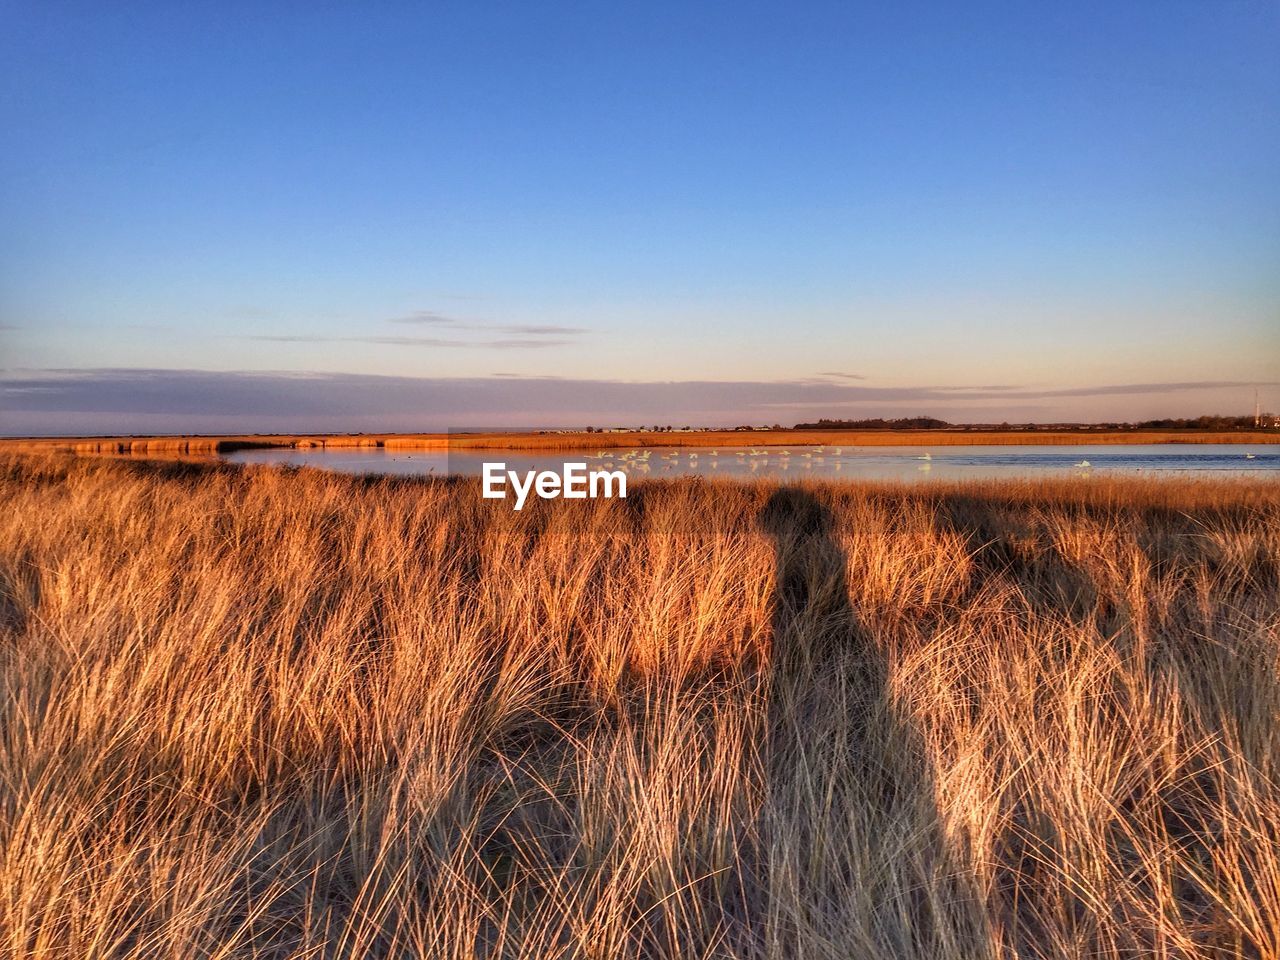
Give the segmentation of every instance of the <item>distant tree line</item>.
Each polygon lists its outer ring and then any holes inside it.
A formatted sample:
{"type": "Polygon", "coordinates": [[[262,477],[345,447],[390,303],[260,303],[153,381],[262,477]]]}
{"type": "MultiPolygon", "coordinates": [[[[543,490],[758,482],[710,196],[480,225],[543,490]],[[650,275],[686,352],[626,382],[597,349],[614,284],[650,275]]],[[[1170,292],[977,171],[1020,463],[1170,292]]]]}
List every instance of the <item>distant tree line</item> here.
{"type": "Polygon", "coordinates": [[[1143,421],[1134,425],[1140,429],[1175,429],[1220,430],[1253,429],[1255,425],[1254,416],[1237,416],[1206,415],[1195,418],[1177,419],[1163,419],[1143,421]]]}
{"type": "MultiPolygon", "coordinates": [[[[1083,430],[1188,430],[1221,431],[1255,429],[1254,416],[1203,415],[1195,418],[1164,418],[1137,422],[1079,423],[1036,423],[1012,424],[1005,422],[994,424],[957,424],[931,417],[846,419],[821,419],[815,422],[797,424],[794,430],[930,430],[945,429],[966,430],[1009,431],[1074,429],[1083,430]]],[[[1269,426],[1276,421],[1269,414],[1264,425],[1269,426]]]]}

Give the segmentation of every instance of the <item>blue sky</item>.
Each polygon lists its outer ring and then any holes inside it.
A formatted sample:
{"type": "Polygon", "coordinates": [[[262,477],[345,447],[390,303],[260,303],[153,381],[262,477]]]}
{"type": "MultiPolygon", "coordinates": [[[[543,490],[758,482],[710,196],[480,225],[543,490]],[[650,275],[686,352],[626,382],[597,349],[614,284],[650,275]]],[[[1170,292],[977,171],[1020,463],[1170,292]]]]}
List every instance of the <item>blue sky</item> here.
{"type": "Polygon", "coordinates": [[[783,423],[815,416],[918,415],[984,419],[1122,418],[1249,409],[1255,384],[1280,408],[1280,5],[1228,2],[1027,4],[399,4],[4,4],[0,50],[0,432],[167,429],[422,429],[467,423],[577,423],[608,397],[617,418],[783,423]],[[453,380],[470,406],[439,402],[453,380]],[[368,405],[381,376],[394,403],[368,405]],[[265,391],[243,404],[246,377],[265,391]]]}

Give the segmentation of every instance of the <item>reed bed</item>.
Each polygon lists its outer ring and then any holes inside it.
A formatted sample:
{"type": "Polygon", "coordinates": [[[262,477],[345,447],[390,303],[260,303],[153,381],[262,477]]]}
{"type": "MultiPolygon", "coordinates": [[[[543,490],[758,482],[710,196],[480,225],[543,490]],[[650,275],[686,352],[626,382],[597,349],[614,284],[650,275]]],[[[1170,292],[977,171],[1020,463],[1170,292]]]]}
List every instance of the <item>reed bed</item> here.
{"type": "Polygon", "coordinates": [[[1086,480],[912,486],[641,481],[626,501],[539,501],[518,514],[468,480],[350,477],[307,470],[18,457],[0,460],[0,953],[17,958],[1071,958],[1280,958],[1280,487],[1258,483],[1086,480]]]}
{"type": "Polygon", "coordinates": [[[732,448],[830,445],[834,447],[1015,445],[1024,446],[1155,444],[1215,444],[1256,445],[1280,443],[1280,431],[1262,428],[1230,431],[1101,429],[1097,430],[709,430],[666,432],[651,431],[382,434],[337,434],[185,436],[0,438],[0,456],[68,454],[122,457],[207,459],[236,451],[258,449],[328,449],[447,450],[492,449],[556,451],[643,448],[732,448]]]}

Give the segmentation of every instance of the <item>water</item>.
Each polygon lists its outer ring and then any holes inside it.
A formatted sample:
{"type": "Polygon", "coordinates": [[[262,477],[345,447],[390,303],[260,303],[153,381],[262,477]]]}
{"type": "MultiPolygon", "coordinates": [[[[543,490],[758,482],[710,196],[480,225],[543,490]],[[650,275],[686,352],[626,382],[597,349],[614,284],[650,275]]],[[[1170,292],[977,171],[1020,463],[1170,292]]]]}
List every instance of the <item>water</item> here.
{"type": "Polygon", "coordinates": [[[1201,445],[1071,445],[817,447],[813,446],[742,448],[622,448],[611,450],[532,451],[503,449],[472,450],[294,449],[243,450],[224,457],[238,463],[291,464],[353,473],[480,475],[484,462],[505,462],[507,470],[559,470],[565,462],[585,462],[588,468],[624,469],[633,478],[699,475],[706,477],[841,480],[958,480],[1052,476],[1078,476],[1249,477],[1259,479],[1280,479],[1280,446],[1258,445],[1205,444],[1201,445]]]}

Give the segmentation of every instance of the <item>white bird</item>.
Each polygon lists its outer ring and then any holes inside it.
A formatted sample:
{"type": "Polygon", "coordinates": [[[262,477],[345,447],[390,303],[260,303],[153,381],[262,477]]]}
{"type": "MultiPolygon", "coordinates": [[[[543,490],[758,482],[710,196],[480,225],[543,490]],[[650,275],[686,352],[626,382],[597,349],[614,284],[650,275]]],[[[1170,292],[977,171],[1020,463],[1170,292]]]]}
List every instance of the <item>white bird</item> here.
{"type": "Polygon", "coordinates": [[[926,451],[923,455],[916,458],[920,460],[931,461],[932,457],[930,453],[926,451]]]}
{"type": "Polygon", "coordinates": [[[1083,460],[1074,466],[1081,468],[1091,468],[1091,463],[1087,460],[1083,460]]]}
{"type": "Polygon", "coordinates": [[[1255,455],[1251,453],[1246,453],[1245,455],[1245,459],[1250,460],[1256,459],[1255,455]]]}

